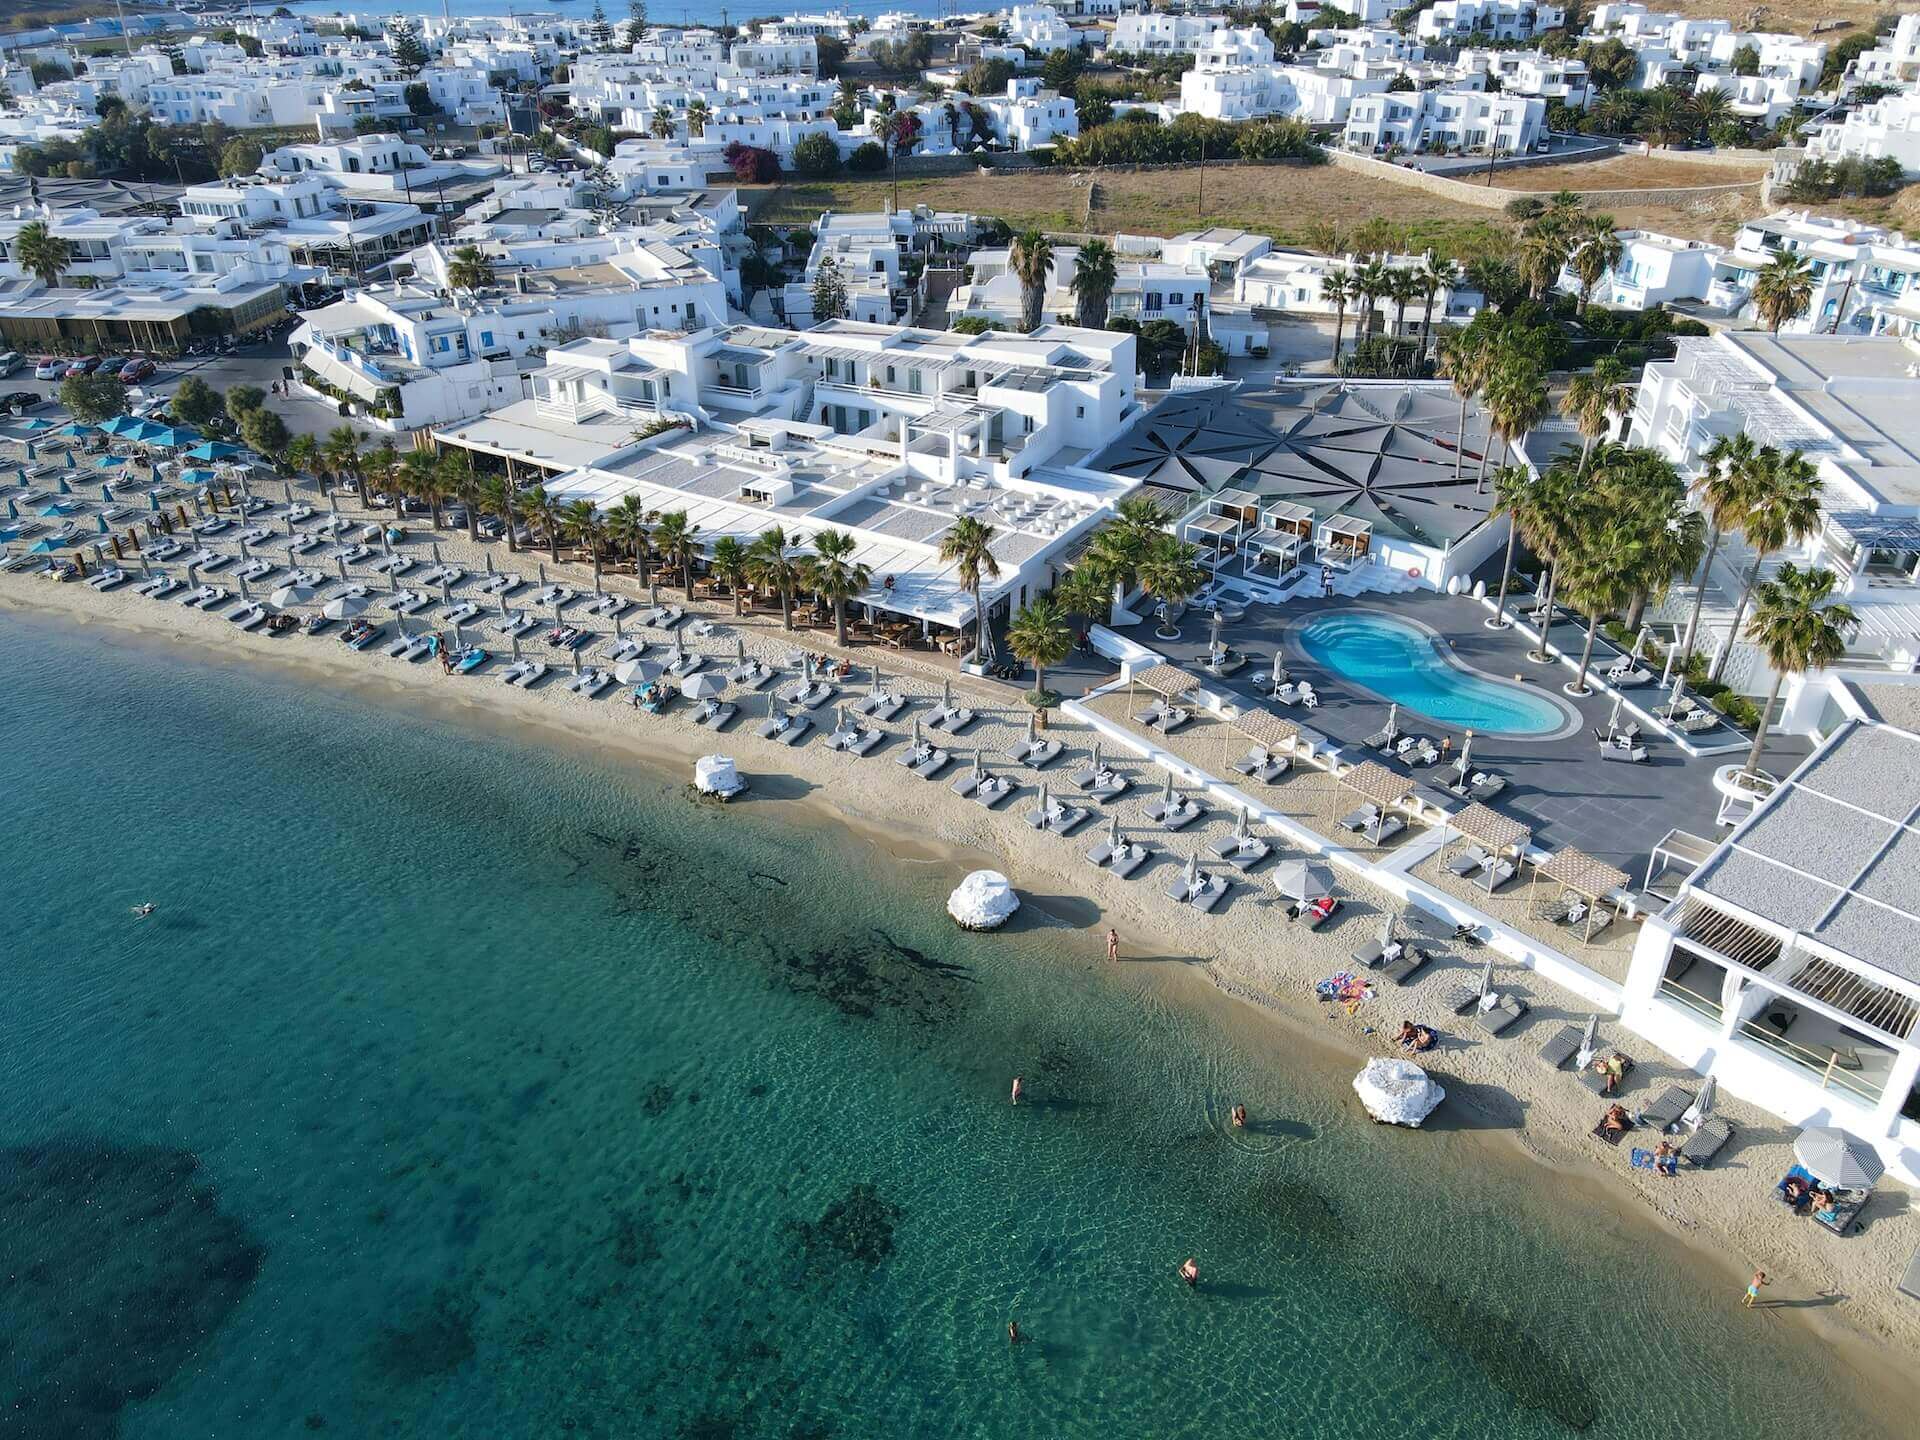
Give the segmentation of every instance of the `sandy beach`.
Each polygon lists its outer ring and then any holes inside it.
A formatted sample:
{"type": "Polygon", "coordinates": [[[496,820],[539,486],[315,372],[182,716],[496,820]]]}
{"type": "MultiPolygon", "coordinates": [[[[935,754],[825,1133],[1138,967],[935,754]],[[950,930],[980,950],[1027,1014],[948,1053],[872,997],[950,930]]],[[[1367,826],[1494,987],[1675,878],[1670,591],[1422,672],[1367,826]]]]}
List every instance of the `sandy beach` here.
{"type": "MultiPolygon", "coordinates": [[[[1496,962],[1495,985],[1525,995],[1533,1013],[1503,1039],[1462,1028],[1446,999],[1493,952],[1440,947],[1434,965],[1404,991],[1387,984],[1353,1011],[1314,1002],[1312,983],[1351,966],[1350,953],[1376,933],[1386,896],[1342,880],[1343,912],[1317,933],[1288,923],[1264,865],[1237,883],[1211,916],[1174,904],[1164,892],[1191,854],[1232,831],[1232,817],[1216,812],[1173,835],[1147,821],[1144,807],[1161,793],[1164,775],[1130,755],[1104,754],[1132,782],[1128,793],[1065,838],[1033,831],[1023,820],[1044,780],[1061,796],[1087,745],[1087,728],[1056,715],[1048,732],[1067,752],[1041,773],[1013,763],[1008,751],[1025,736],[1028,714],[1006,687],[951,683],[982,718],[948,746],[956,759],[939,778],[923,782],[896,763],[914,716],[924,716],[949,675],[911,657],[863,646],[839,699],[856,700],[876,659],[893,689],[919,702],[884,726],[891,738],[864,759],[829,751],[833,702],[814,712],[815,731],[791,748],[756,738],[765,692],[719,737],[693,724],[686,701],[657,717],[630,707],[620,686],[591,699],[567,691],[568,667],[531,631],[524,652],[547,659],[554,672],[532,691],[499,683],[500,659],[473,676],[446,676],[434,660],[410,663],[341,645],[339,624],[315,637],[242,632],[225,618],[237,600],[208,613],[138,596],[130,583],[108,593],[11,573],[0,577],[0,610],[47,615],[232,664],[267,665],[390,703],[421,705],[524,737],[537,732],[690,779],[694,757],[715,751],[734,755],[757,803],[794,804],[853,827],[900,858],[1002,869],[1038,909],[1079,929],[1072,951],[1089,955],[1109,924],[1122,935],[1122,983],[1161,987],[1181,1003],[1205,1003],[1260,1031],[1269,1050],[1305,1043],[1355,1065],[1366,1055],[1396,1053],[1391,1036],[1403,1017],[1434,1026],[1443,1040],[1423,1061],[1451,1092],[1434,1128],[1457,1106],[1472,1118],[1473,1143],[1539,1164],[1541,1184],[1560,1184],[1593,1208],[1595,1223],[1635,1223],[1683,1245],[1696,1263],[1723,1271],[1730,1306],[1753,1266],[1772,1273],[1771,1308],[1755,1322],[1801,1325],[1895,1417],[1910,1417],[1920,1394],[1910,1363],[1920,1352],[1920,1308],[1893,1288],[1920,1238],[1908,1193],[1889,1183],[1876,1194],[1864,1232],[1843,1239],[1789,1213],[1773,1199],[1773,1183],[1792,1162],[1790,1129],[1731,1099],[1719,1106],[1738,1130],[1713,1167],[1659,1179],[1588,1135],[1604,1106],[1573,1074],[1551,1071],[1536,1053],[1548,1034],[1592,1009],[1520,968],[1496,962]],[[1124,882],[1082,858],[1117,813],[1124,832],[1153,846],[1155,858],[1124,882]],[[992,811],[951,791],[976,753],[1020,788],[992,811]]],[[[712,634],[686,637],[687,648],[730,661],[737,645],[778,667],[796,650],[832,651],[831,628],[784,634],[777,615],[736,620],[722,602],[687,605],[690,620],[711,619],[712,634]]],[[[1322,833],[1339,798],[1325,773],[1309,770],[1259,795],[1322,833]]],[[[455,596],[470,595],[487,561],[532,581],[543,555],[473,547],[458,533],[437,537],[444,560],[470,572],[455,596]]],[[[1637,1072],[1622,1099],[1632,1109],[1690,1071],[1636,1041],[1637,1072]]],[[[1218,737],[1206,736],[1180,751],[1215,774],[1225,771],[1218,737]]],[[[547,561],[549,577],[591,593],[590,572],[547,561]]],[[[606,579],[608,591],[639,598],[631,575],[606,579]]],[[[659,642],[633,611],[627,633],[659,642]]],[[[609,622],[569,616],[610,636],[609,622]]],[[[662,586],[662,598],[685,605],[674,586],[662,586]]],[[[403,547],[426,563],[425,541],[403,547]]],[[[494,649],[496,635],[467,630],[494,649]]]]}

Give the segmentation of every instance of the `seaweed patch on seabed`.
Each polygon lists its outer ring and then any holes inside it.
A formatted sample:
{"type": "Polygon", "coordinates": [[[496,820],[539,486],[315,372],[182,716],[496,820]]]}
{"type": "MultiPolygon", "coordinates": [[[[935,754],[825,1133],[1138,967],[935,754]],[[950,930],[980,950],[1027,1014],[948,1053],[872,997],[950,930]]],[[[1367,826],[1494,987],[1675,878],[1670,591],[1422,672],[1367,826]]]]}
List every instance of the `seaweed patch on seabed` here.
{"type": "Polygon", "coordinates": [[[792,1236],[810,1277],[824,1276],[830,1267],[851,1263],[872,1271],[893,1254],[895,1230],[905,1211],[880,1196],[873,1184],[857,1182],[845,1196],[829,1204],[818,1221],[788,1220],[783,1228],[792,1236]]]}
{"type": "Polygon", "coordinates": [[[1573,1432],[1584,1432],[1596,1422],[1600,1410],[1593,1388],[1579,1371],[1544,1348],[1535,1333],[1517,1321],[1491,1313],[1445,1293],[1433,1291],[1395,1297],[1412,1308],[1442,1345],[1466,1355],[1494,1386],[1524,1408],[1544,1413],[1573,1432]]]}
{"type": "Polygon", "coordinates": [[[188,1152],[157,1146],[119,1147],[82,1139],[0,1150],[0,1234],[4,1234],[10,1282],[0,1291],[0,1435],[49,1440],[106,1440],[117,1433],[121,1410],[160,1391],[243,1301],[259,1272],[266,1252],[240,1219],[221,1210],[214,1190],[197,1180],[198,1161],[188,1152]]]}
{"type": "Polygon", "coordinates": [[[904,1015],[924,1025],[950,1021],[963,1003],[962,986],[972,979],[966,968],[942,961],[894,940],[876,928],[863,937],[844,935],[829,943],[806,946],[788,943],[772,934],[759,936],[775,981],[796,994],[816,996],[830,1002],[845,1015],[863,1019],[876,1019],[882,1010],[904,1015]]]}
{"type": "Polygon", "coordinates": [[[424,1311],[402,1326],[383,1326],[373,1344],[372,1358],[381,1374],[397,1384],[414,1384],[457,1371],[473,1357],[476,1347],[472,1325],[475,1305],[444,1286],[436,1290],[424,1311]]]}

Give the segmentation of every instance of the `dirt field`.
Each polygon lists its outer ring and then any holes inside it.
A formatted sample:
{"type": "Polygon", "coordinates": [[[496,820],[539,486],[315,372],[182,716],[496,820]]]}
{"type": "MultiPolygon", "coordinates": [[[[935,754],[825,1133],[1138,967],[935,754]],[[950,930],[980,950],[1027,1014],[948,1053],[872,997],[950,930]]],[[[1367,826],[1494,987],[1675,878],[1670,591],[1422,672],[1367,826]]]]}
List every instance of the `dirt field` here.
{"type": "Polygon", "coordinates": [[[1554,191],[1564,188],[1576,191],[1621,190],[1661,187],[1693,187],[1745,183],[1757,180],[1766,172],[1766,163],[1692,163],[1655,153],[1647,156],[1623,155],[1596,162],[1514,169],[1496,175],[1495,184],[1511,190],[1554,191]]]}
{"type": "MultiPolygon", "coordinates": [[[[1203,178],[1196,167],[1175,171],[1098,174],[1097,206],[1088,220],[1088,172],[1042,170],[1015,174],[901,181],[899,203],[999,216],[1016,229],[1034,226],[1053,232],[1127,233],[1168,236],[1212,223],[1267,233],[1279,242],[1334,252],[1360,243],[1416,253],[1429,248],[1462,259],[1503,246],[1515,227],[1499,211],[1469,207],[1427,192],[1325,167],[1209,167],[1203,178]]],[[[885,181],[842,181],[743,189],[742,199],[758,222],[785,224],[811,223],[823,210],[879,210],[891,191],[885,181]]],[[[1722,184],[1721,167],[1626,157],[1588,165],[1508,174],[1503,183],[1531,174],[1538,189],[1630,187],[1679,183],[1664,172],[1684,170],[1686,184],[1722,184]]],[[[1606,206],[1620,224],[1694,238],[1725,239],[1758,205],[1757,194],[1675,206],[1606,206]]],[[[1732,180],[1753,179],[1751,170],[1735,169],[1732,180]]]]}
{"type": "Polygon", "coordinates": [[[1831,43],[1861,29],[1871,31],[1879,19],[1902,8],[1873,0],[1781,0],[1759,5],[1730,5],[1724,0],[1664,0],[1656,9],[1694,18],[1729,18],[1739,29],[1812,35],[1815,23],[1843,22],[1841,27],[1821,31],[1819,37],[1831,43]]]}

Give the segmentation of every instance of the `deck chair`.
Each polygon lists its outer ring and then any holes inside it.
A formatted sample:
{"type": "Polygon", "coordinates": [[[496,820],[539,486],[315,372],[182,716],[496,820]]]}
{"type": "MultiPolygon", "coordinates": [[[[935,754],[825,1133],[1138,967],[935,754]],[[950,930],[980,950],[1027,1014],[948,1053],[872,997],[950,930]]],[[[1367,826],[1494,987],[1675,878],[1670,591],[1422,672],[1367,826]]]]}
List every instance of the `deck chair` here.
{"type": "Polygon", "coordinates": [[[1390,980],[1397,986],[1406,986],[1413,978],[1429,961],[1430,957],[1426,952],[1403,942],[1398,956],[1381,966],[1379,972],[1383,977],[1390,980]]]}
{"type": "Polygon", "coordinates": [[[1640,1116],[1641,1121],[1664,1132],[1679,1121],[1681,1117],[1694,1102],[1694,1093],[1677,1086],[1668,1086],[1654,1101],[1641,1109],[1640,1116]]]}
{"type": "Polygon", "coordinates": [[[1473,846],[1458,854],[1448,861],[1445,867],[1449,873],[1461,878],[1465,878],[1484,868],[1491,858],[1484,850],[1477,846],[1473,846]]]}
{"type": "MultiPolygon", "coordinates": [[[[1588,1065],[1578,1072],[1579,1082],[1595,1094],[1604,1095],[1605,1077],[1588,1065]]],[[[1631,1057],[1616,1049],[1611,1052],[1623,1062],[1622,1089],[1635,1068],[1635,1063],[1631,1057]]],[[[1615,1095],[1622,1093],[1616,1089],[1615,1095]]]]}
{"type": "Polygon", "coordinates": [[[1510,994],[1504,994],[1496,1005],[1490,1008],[1476,1010],[1474,1017],[1480,1028],[1490,1035],[1499,1035],[1509,1028],[1527,1012],[1528,1007],[1526,1001],[1510,994]]]}
{"type": "Polygon", "coordinates": [[[1705,1167],[1732,1138],[1733,1126],[1721,1117],[1709,1116],[1680,1149],[1681,1157],[1692,1164],[1705,1167]]]}
{"type": "Polygon", "coordinates": [[[1583,1029],[1579,1026],[1569,1024],[1564,1026],[1547,1040],[1538,1052],[1541,1059],[1556,1069],[1563,1069],[1569,1061],[1577,1055],[1583,1039],[1583,1029]]]}

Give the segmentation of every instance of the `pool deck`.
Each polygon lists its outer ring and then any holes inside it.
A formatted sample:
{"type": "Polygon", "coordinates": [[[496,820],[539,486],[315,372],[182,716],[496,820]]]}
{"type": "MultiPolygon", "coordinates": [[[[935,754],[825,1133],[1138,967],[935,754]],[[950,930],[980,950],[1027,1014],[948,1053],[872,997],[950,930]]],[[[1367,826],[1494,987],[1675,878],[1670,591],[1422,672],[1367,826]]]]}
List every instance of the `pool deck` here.
{"type": "MultiPolygon", "coordinates": [[[[1626,870],[1635,889],[1641,886],[1653,846],[1674,827],[1714,839],[1719,799],[1712,782],[1715,770],[1740,756],[1691,757],[1657,735],[1649,740],[1650,759],[1641,765],[1602,760],[1591,731],[1606,728],[1614,700],[1600,691],[1587,698],[1566,697],[1559,687],[1574,675],[1557,661],[1543,666],[1525,658],[1533,641],[1516,629],[1489,631],[1487,609],[1473,598],[1418,592],[1291,600],[1282,605],[1251,604],[1244,619],[1223,625],[1224,643],[1253,656],[1255,661],[1222,681],[1203,671],[1210,638],[1209,620],[1196,608],[1182,620],[1180,640],[1162,640],[1152,620],[1114,629],[1195,674],[1207,688],[1277,712],[1319,731],[1357,757],[1361,741],[1385,727],[1388,705],[1309,660],[1290,631],[1316,614],[1366,606],[1439,632],[1461,662],[1488,674],[1548,688],[1582,717],[1574,733],[1541,739],[1476,734],[1472,751],[1474,768],[1503,775],[1509,786],[1492,807],[1532,827],[1534,844],[1550,851],[1570,845],[1626,870]],[[1254,690],[1251,679],[1278,647],[1293,678],[1310,680],[1322,703],[1312,711],[1278,705],[1254,690]]],[[[1399,724],[1405,733],[1451,738],[1457,756],[1465,734],[1461,729],[1438,724],[1402,706],[1399,724]]],[[[1768,740],[1768,767],[1780,773],[1810,750],[1803,737],[1774,736],[1768,740]]],[[[1577,654],[1583,633],[1564,620],[1554,630],[1555,645],[1577,654]]],[[[1442,769],[1382,761],[1424,783],[1438,782],[1442,769]]],[[[1659,696],[1646,687],[1635,693],[1640,704],[1657,703],[1659,696]]]]}

